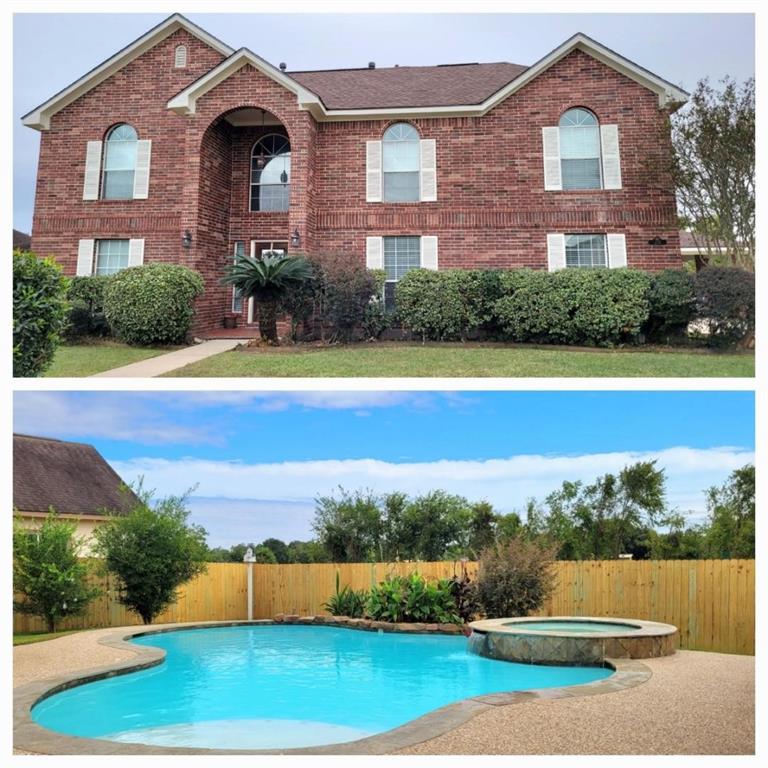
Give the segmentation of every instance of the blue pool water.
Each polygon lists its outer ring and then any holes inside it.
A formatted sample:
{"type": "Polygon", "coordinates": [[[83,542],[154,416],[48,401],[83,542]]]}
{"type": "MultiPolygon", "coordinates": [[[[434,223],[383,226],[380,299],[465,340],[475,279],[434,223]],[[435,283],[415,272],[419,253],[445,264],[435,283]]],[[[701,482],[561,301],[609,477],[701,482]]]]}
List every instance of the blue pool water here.
{"type": "Polygon", "coordinates": [[[150,669],[89,683],[49,697],[33,708],[32,717],[38,724],[52,730],[78,736],[157,745],[239,749],[300,747],[349,741],[389,730],[439,707],[472,696],[487,693],[581,684],[608,677],[612,671],[604,668],[538,666],[492,660],[468,653],[466,637],[392,634],[307,626],[245,626],[168,632],[134,639],[134,643],[166,649],[166,662],[150,669]]]}
{"type": "Polygon", "coordinates": [[[639,630],[638,626],[624,623],[612,622],[597,622],[554,620],[543,620],[539,621],[511,622],[505,626],[527,630],[555,632],[600,633],[626,633],[639,630]]]}

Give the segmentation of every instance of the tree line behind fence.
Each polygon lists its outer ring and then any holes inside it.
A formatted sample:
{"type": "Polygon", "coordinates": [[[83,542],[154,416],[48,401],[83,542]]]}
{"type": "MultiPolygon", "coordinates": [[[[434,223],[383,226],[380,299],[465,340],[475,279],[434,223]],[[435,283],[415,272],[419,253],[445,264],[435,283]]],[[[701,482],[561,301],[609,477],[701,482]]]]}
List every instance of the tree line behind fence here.
{"type": "MultiPolygon", "coordinates": [[[[674,624],[680,630],[680,648],[731,653],[754,654],[755,593],[754,560],[738,560],[604,561],[560,561],[556,563],[557,583],[553,594],[546,603],[541,615],[611,616],[621,618],[652,620],[674,624]]],[[[254,619],[268,619],[279,613],[309,615],[328,613],[322,605],[335,593],[337,574],[340,585],[365,590],[391,575],[407,575],[415,571],[429,579],[450,577],[466,568],[471,578],[477,573],[476,562],[445,561],[437,562],[362,563],[254,564],[254,619]]],[[[209,563],[206,571],[181,589],[180,600],[156,619],[158,623],[247,619],[247,567],[241,563],[209,563]]],[[[62,621],[61,629],[132,625],[141,622],[114,599],[113,585],[107,577],[91,577],[103,591],[83,616],[62,621]]],[[[14,632],[42,631],[44,623],[36,617],[14,614],[14,632]]]]}

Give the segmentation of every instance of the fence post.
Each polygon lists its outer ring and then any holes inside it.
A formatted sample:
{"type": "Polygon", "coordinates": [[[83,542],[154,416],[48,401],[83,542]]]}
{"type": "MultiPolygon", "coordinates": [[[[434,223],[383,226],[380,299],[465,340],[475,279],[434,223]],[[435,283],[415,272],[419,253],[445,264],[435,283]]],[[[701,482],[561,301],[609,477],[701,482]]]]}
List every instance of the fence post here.
{"type": "Polygon", "coordinates": [[[248,602],[247,611],[248,622],[253,620],[253,564],[255,561],[255,557],[252,548],[248,547],[243,559],[247,566],[247,598],[248,602]]]}

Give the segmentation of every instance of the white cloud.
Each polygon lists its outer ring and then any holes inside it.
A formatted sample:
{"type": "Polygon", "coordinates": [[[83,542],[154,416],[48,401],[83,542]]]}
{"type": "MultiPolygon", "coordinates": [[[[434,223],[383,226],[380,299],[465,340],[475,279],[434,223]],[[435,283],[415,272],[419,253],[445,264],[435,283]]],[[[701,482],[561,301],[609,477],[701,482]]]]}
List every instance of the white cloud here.
{"type": "Polygon", "coordinates": [[[60,438],[84,439],[101,438],[141,442],[146,444],[213,443],[220,439],[204,426],[186,426],[170,420],[149,394],[54,392],[17,392],[14,396],[14,432],[60,438]]]}
{"type": "MultiPolygon", "coordinates": [[[[306,504],[319,495],[331,493],[340,485],[348,489],[369,488],[376,492],[398,490],[416,494],[439,488],[475,499],[486,499],[503,512],[520,509],[529,497],[542,498],[566,480],[592,481],[600,474],[618,471],[629,463],[654,459],[666,472],[669,505],[701,515],[705,508],[704,490],[711,485],[721,483],[733,469],[754,461],[754,452],[729,447],[706,449],[675,447],[653,452],[619,452],[579,455],[520,455],[502,459],[391,463],[375,459],[335,460],[254,464],[194,459],[170,460],[147,458],[111,462],[116,471],[129,481],[144,475],[146,484],[161,494],[184,493],[193,481],[198,484],[196,494],[207,497],[219,497],[218,504],[223,509],[233,500],[253,502],[273,499],[306,504]]],[[[311,514],[307,513],[305,535],[309,535],[311,514]]],[[[259,515],[265,509],[253,507],[253,515],[259,515]]],[[[276,530],[282,526],[279,520],[275,522],[276,530]]]]}

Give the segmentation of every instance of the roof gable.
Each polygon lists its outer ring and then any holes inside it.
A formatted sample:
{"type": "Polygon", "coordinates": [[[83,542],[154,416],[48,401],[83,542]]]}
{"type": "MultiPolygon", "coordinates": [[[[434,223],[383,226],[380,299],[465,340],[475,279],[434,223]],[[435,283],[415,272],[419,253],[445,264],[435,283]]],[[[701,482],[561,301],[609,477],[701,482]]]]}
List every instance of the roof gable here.
{"type": "Polygon", "coordinates": [[[47,512],[51,507],[61,514],[75,514],[87,517],[103,514],[107,511],[127,514],[139,501],[131,490],[120,490],[124,485],[123,481],[93,446],[81,443],[14,434],[13,477],[13,506],[21,512],[47,512]]]}
{"type": "Polygon", "coordinates": [[[247,48],[241,48],[197,80],[192,83],[171,99],[167,104],[167,108],[180,114],[195,114],[197,100],[245,66],[249,65],[264,75],[296,95],[299,103],[320,101],[318,96],[294,79],[247,48]]]}
{"type": "Polygon", "coordinates": [[[224,56],[230,56],[234,50],[180,14],[173,14],[139,38],[87,73],[82,77],[22,117],[22,123],[26,126],[39,130],[49,130],[52,116],[114,74],[179,29],[185,30],[224,56]]]}

